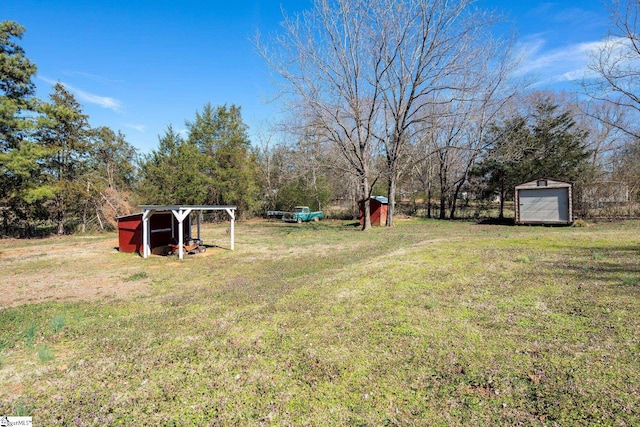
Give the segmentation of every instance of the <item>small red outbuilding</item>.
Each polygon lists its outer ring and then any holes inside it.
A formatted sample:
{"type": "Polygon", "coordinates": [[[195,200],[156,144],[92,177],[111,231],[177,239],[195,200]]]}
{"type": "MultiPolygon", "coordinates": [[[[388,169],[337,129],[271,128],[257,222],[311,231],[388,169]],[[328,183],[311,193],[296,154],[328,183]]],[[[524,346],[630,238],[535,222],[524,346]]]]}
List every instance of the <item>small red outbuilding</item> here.
{"type": "Polygon", "coordinates": [[[120,252],[131,253],[136,252],[141,253],[142,241],[142,213],[128,215],[117,217],[116,218],[118,229],[118,249],[120,252]]]}
{"type": "MultiPolygon", "coordinates": [[[[388,198],[381,196],[375,196],[370,198],[370,209],[371,225],[383,226],[386,225],[387,215],[388,202],[388,198]]],[[[364,205],[365,201],[359,201],[359,216],[360,224],[364,224],[364,205]]]]}
{"type": "Polygon", "coordinates": [[[230,220],[229,232],[230,236],[230,249],[234,250],[234,223],[236,206],[184,205],[140,205],[143,212],[116,218],[118,223],[119,248],[120,252],[139,252],[145,259],[149,256],[152,248],[182,242],[178,247],[178,255],[182,260],[184,251],[183,246],[193,237],[191,233],[192,224],[191,213],[197,213],[197,240],[200,241],[200,220],[202,211],[210,211],[223,210],[228,213],[230,220]]]}
{"type": "MultiPolygon", "coordinates": [[[[116,218],[118,224],[119,252],[131,253],[136,252],[142,254],[143,236],[143,213],[137,213],[116,218]]],[[[169,245],[175,237],[179,226],[179,223],[171,211],[166,212],[157,212],[149,218],[150,236],[150,248],[161,246],[169,245]]],[[[190,236],[191,224],[191,218],[190,216],[182,223],[184,236],[190,236]]]]}

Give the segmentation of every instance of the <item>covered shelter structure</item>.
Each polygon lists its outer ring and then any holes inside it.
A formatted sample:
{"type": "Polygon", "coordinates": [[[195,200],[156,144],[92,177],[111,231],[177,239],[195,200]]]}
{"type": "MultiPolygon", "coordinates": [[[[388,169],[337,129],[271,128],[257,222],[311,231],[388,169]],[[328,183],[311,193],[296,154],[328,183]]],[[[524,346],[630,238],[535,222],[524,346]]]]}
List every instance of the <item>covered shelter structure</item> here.
{"type": "MultiPolygon", "coordinates": [[[[183,222],[189,217],[192,212],[215,211],[226,211],[230,218],[230,249],[234,251],[234,230],[235,212],[236,206],[198,205],[141,205],[142,213],[143,258],[147,258],[151,252],[151,238],[152,228],[149,226],[151,217],[155,214],[161,212],[171,212],[178,223],[177,231],[178,235],[173,235],[179,243],[178,256],[182,261],[184,254],[184,246],[185,236],[183,222]]],[[[201,222],[201,215],[197,214],[197,239],[200,240],[201,222]]],[[[176,233],[173,229],[171,233],[176,233]]]]}
{"type": "Polygon", "coordinates": [[[119,247],[122,252],[139,252],[145,259],[149,256],[153,247],[166,245],[172,242],[177,243],[177,252],[179,259],[183,259],[185,250],[184,246],[188,240],[196,239],[200,242],[202,211],[225,211],[230,217],[230,249],[234,251],[234,227],[236,206],[204,205],[140,205],[141,213],[118,217],[119,247]],[[192,212],[195,216],[197,229],[196,235],[192,237],[192,212]]]}
{"type": "Polygon", "coordinates": [[[529,224],[570,225],[573,221],[573,184],[569,182],[549,179],[539,179],[524,183],[515,187],[515,224],[529,224]]]}

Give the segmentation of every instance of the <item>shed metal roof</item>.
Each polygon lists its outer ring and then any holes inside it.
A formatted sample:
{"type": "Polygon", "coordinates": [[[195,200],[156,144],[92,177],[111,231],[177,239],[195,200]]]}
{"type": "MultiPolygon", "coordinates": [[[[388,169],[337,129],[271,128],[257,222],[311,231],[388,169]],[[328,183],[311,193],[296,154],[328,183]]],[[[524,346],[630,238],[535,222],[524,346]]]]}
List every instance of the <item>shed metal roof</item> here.
{"type": "Polygon", "coordinates": [[[573,187],[571,182],[552,179],[544,178],[540,178],[535,180],[534,180],[523,183],[519,185],[515,186],[515,190],[538,188],[558,188],[573,187]]]}
{"type": "Polygon", "coordinates": [[[383,196],[374,196],[370,199],[376,200],[381,203],[384,204],[388,204],[388,198],[383,196]]]}
{"type": "Polygon", "coordinates": [[[185,210],[189,209],[194,210],[225,210],[229,209],[234,210],[238,207],[237,206],[227,205],[140,205],[139,207],[144,210],[166,211],[177,210],[185,210]]]}

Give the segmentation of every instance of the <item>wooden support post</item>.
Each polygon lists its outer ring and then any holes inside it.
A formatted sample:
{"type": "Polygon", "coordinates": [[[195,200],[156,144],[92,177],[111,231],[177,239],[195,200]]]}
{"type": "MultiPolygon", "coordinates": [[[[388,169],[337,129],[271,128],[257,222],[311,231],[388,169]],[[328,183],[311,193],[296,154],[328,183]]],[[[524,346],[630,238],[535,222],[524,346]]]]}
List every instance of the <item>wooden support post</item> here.
{"type": "Polygon", "coordinates": [[[235,211],[232,209],[227,208],[226,210],[230,217],[230,238],[231,242],[230,243],[232,252],[234,249],[234,229],[235,211]]]}
{"type": "Polygon", "coordinates": [[[151,250],[150,245],[150,237],[151,233],[150,226],[150,218],[154,212],[153,210],[146,210],[143,212],[142,219],[143,224],[142,237],[143,252],[142,254],[143,258],[147,258],[150,254],[151,250]]]}
{"type": "Polygon", "coordinates": [[[178,228],[179,226],[178,235],[179,235],[178,242],[178,248],[179,259],[182,260],[184,253],[184,230],[183,223],[184,219],[188,217],[192,210],[193,209],[184,209],[186,210],[179,209],[181,210],[172,210],[173,214],[178,221],[178,228]]]}
{"type": "Polygon", "coordinates": [[[203,211],[199,210],[197,212],[197,238],[199,242],[201,238],[201,222],[202,212],[203,211]]]}

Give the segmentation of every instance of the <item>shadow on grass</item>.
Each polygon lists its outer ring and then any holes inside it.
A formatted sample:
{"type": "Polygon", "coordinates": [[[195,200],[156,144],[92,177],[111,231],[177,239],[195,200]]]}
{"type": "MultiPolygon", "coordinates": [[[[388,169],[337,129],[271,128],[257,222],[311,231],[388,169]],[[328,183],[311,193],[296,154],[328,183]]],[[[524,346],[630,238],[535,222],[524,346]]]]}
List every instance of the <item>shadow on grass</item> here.
{"type": "Polygon", "coordinates": [[[493,225],[510,226],[514,226],[515,222],[513,218],[482,218],[484,219],[480,219],[477,223],[479,225],[493,225]]]}
{"type": "Polygon", "coordinates": [[[346,223],[343,225],[346,227],[352,227],[357,228],[355,227],[360,227],[362,226],[359,221],[354,221],[356,222],[352,222],[346,223]]]}
{"type": "Polygon", "coordinates": [[[634,293],[640,291],[640,246],[635,245],[591,248],[587,247],[578,248],[572,247],[570,253],[566,253],[571,259],[567,262],[560,262],[556,261],[550,262],[550,268],[556,271],[561,268],[562,275],[572,282],[579,283],[586,280],[601,282],[619,288],[626,289],[634,293]]]}

